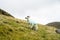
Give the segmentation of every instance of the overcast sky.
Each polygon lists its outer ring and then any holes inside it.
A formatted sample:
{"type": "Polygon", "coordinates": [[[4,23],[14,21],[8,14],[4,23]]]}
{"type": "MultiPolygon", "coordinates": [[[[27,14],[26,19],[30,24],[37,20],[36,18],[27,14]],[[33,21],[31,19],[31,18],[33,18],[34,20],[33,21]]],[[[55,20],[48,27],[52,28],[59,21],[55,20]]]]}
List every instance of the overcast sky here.
{"type": "Polygon", "coordinates": [[[60,23],[60,0],[0,0],[0,8],[8,12],[17,18],[25,19],[23,18],[28,15],[31,16],[32,19],[41,24],[46,24],[50,22],[59,21],[60,23]]]}

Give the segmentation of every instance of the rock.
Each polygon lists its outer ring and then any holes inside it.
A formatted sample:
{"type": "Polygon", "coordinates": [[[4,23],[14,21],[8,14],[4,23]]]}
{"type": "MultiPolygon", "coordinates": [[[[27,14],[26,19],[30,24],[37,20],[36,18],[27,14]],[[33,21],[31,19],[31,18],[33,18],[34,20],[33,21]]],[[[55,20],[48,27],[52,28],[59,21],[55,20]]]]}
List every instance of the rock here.
{"type": "Polygon", "coordinates": [[[60,34],[60,29],[56,29],[58,30],[55,30],[55,32],[60,34]]]}

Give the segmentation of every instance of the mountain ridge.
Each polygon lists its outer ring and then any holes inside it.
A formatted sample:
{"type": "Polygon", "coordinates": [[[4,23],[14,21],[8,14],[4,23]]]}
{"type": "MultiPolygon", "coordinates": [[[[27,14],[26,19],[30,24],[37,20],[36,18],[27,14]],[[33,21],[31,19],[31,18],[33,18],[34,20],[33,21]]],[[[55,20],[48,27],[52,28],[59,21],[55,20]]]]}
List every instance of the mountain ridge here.
{"type": "Polygon", "coordinates": [[[4,15],[14,17],[12,15],[5,11],[1,9],[0,10],[0,15],[3,14],[4,15]]]}
{"type": "Polygon", "coordinates": [[[60,29],[60,22],[52,22],[45,25],[56,27],[54,28],[60,29]]]}

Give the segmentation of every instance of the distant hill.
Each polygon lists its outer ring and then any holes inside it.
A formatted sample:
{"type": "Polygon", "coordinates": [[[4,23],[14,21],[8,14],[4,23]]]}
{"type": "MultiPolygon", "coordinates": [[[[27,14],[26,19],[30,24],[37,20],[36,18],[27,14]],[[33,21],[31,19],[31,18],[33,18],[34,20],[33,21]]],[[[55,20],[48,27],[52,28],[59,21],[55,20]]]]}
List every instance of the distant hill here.
{"type": "Polygon", "coordinates": [[[14,17],[12,15],[5,11],[1,9],[0,10],[0,15],[3,14],[4,15],[14,17]]]}
{"type": "Polygon", "coordinates": [[[60,22],[52,22],[47,24],[48,26],[52,26],[57,28],[60,29],[60,22]]]}
{"type": "Polygon", "coordinates": [[[29,25],[26,21],[21,19],[13,18],[12,15],[11,15],[6,12],[6,15],[5,13],[4,15],[5,11],[1,10],[0,11],[0,40],[60,40],[60,34],[58,34],[55,32],[56,28],[55,27],[51,27],[39,24],[37,24],[39,29],[36,31],[33,30],[28,27],[32,25],[29,25]],[[4,13],[2,13],[3,11],[4,13]]]}

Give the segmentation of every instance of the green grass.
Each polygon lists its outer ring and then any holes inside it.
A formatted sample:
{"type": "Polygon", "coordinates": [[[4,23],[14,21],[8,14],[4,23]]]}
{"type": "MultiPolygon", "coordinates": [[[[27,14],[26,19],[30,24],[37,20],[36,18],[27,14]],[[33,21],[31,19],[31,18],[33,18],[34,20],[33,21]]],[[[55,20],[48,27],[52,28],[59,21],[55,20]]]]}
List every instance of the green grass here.
{"type": "Polygon", "coordinates": [[[0,40],[60,40],[60,34],[55,33],[55,30],[56,28],[43,25],[39,24],[38,25],[38,29],[39,27],[38,31],[36,31],[29,29],[29,25],[30,26],[26,21],[19,19],[14,18],[9,16],[1,15],[0,16],[0,40]]]}

